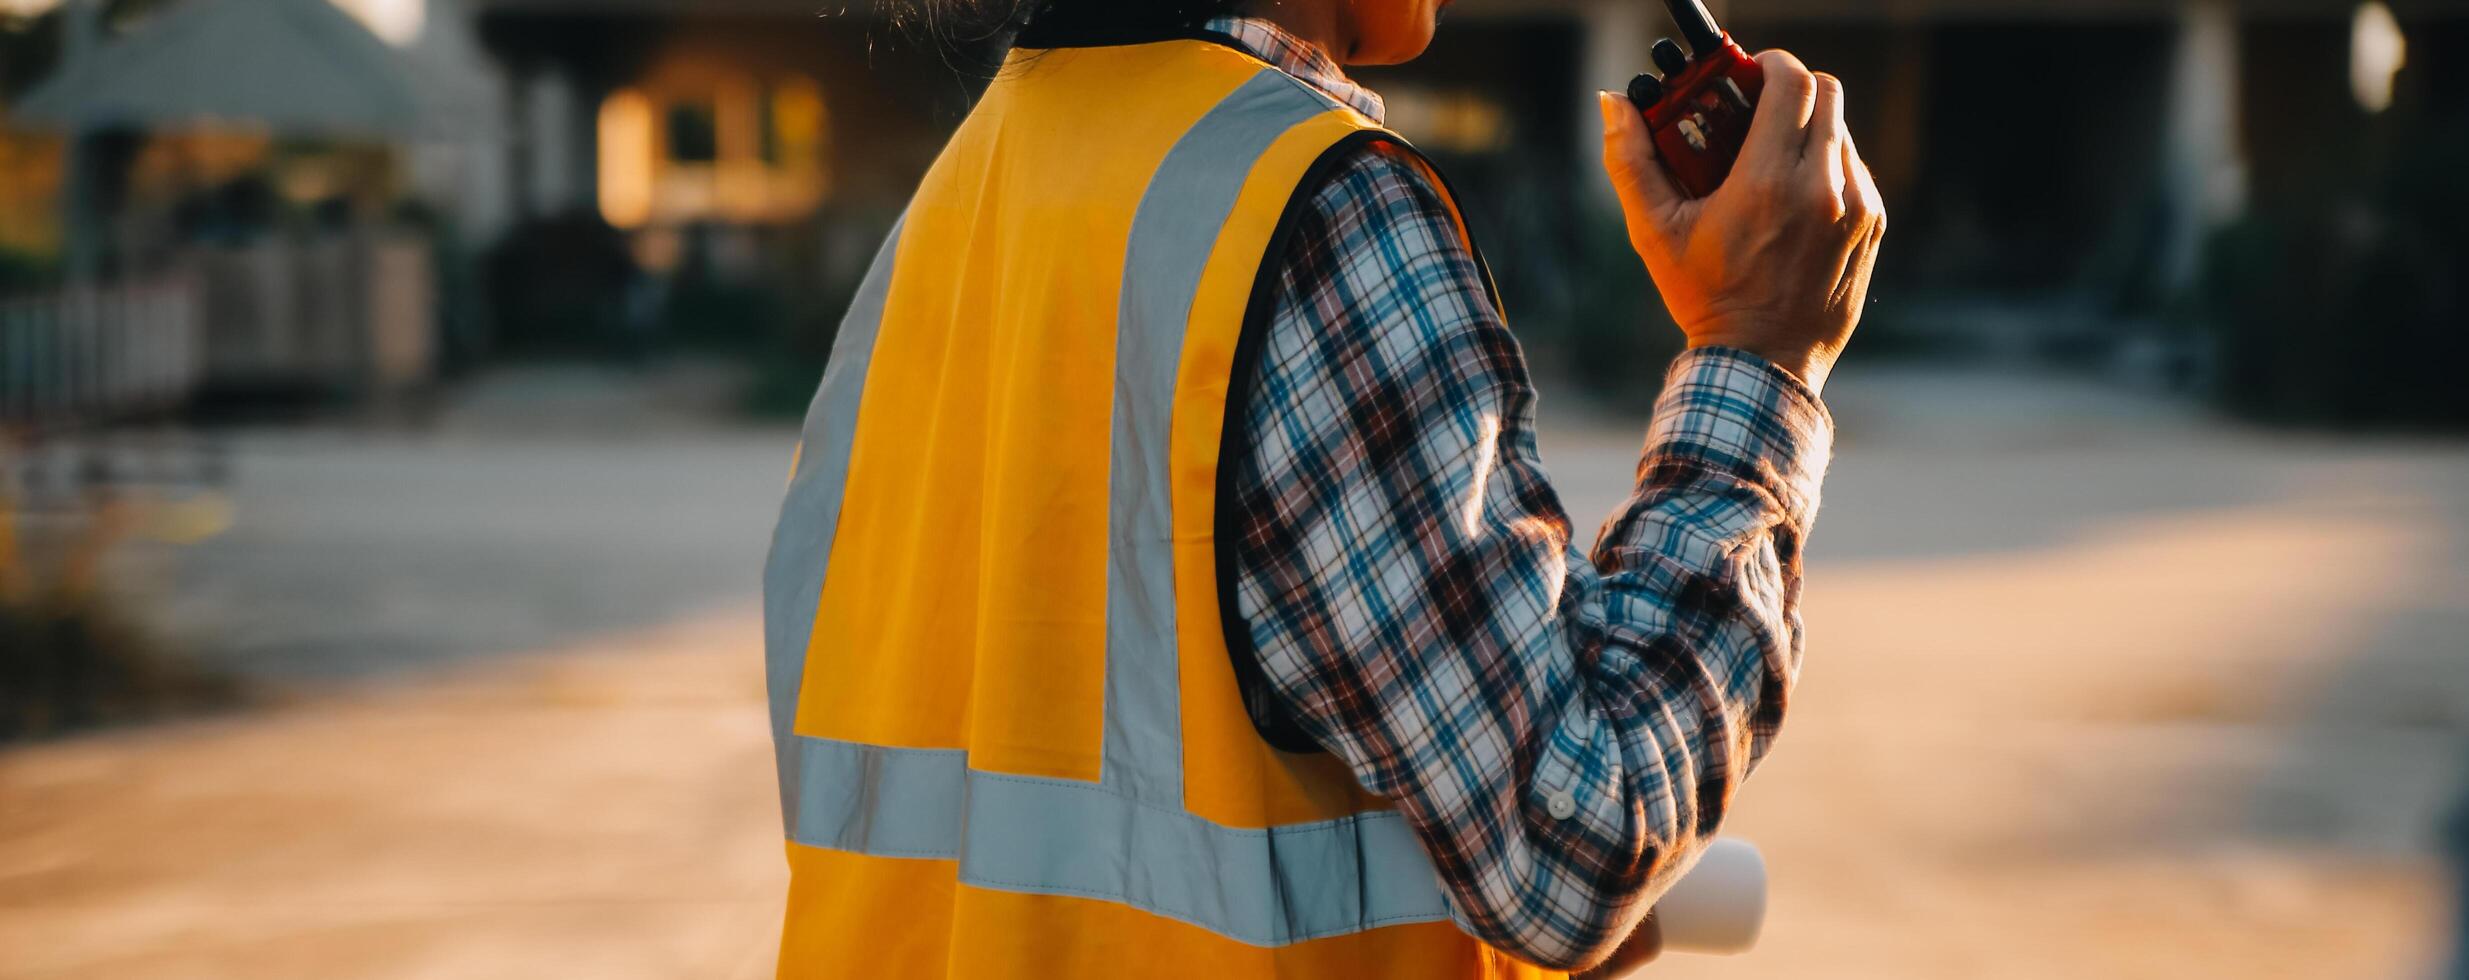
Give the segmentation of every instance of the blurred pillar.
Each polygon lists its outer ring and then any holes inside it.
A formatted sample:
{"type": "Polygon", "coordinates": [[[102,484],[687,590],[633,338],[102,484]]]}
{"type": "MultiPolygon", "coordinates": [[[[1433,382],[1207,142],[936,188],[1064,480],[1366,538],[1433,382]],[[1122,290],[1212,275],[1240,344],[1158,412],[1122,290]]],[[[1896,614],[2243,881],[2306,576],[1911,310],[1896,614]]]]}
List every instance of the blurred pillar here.
{"type": "Polygon", "coordinates": [[[476,18],[465,0],[427,0],[418,38],[405,50],[429,73],[433,84],[451,84],[444,101],[451,106],[456,126],[449,137],[427,137],[417,143],[411,156],[412,177],[421,196],[453,215],[462,246],[492,243],[514,220],[515,174],[508,144],[518,137],[510,128],[506,75],[479,43],[476,18]]]}
{"type": "MultiPolygon", "coordinates": [[[[82,126],[72,130],[64,142],[62,165],[62,266],[66,279],[73,283],[92,282],[100,273],[103,216],[98,203],[100,190],[92,170],[93,156],[88,143],[93,134],[82,126]]],[[[102,0],[65,0],[61,10],[62,32],[61,54],[54,72],[63,77],[83,66],[99,43],[102,0]]]]}
{"type": "Polygon", "coordinates": [[[505,83],[500,91],[502,109],[507,128],[503,148],[503,171],[508,179],[509,202],[508,213],[513,222],[520,224],[538,215],[528,178],[533,154],[533,128],[526,93],[534,67],[523,59],[507,57],[503,59],[505,83]]]}
{"type": "Polygon", "coordinates": [[[2159,282],[2172,293],[2192,286],[2199,269],[2204,242],[2211,232],[2243,212],[2247,193],[2247,177],[2239,115],[2239,32],[2234,6],[2226,0],[2187,0],[2179,7],[2179,32],[2171,66],[2166,115],[2162,203],[2167,219],[2159,282]]]}
{"type": "Polygon", "coordinates": [[[1620,90],[1635,75],[1647,69],[1655,30],[1665,23],[1651,5],[1630,0],[1594,0],[1578,8],[1583,48],[1578,96],[1583,101],[1576,114],[1574,157],[1581,185],[1586,189],[1579,199],[1596,208],[1609,209],[1618,207],[1606,179],[1601,175],[1602,140],[1597,94],[1598,89],[1620,90]]]}
{"type": "Polygon", "coordinates": [[[2452,860],[2454,898],[2451,961],[2444,976],[2445,980],[2469,980],[2469,796],[2464,796],[2445,822],[2444,833],[2446,848],[2452,860]]]}
{"type": "Polygon", "coordinates": [[[524,177],[528,185],[528,197],[538,215],[557,215],[584,204],[580,189],[588,184],[578,176],[579,158],[588,160],[588,152],[578,152],[577,143],[589,134],[576,103],[576,89],[563,69],[551,66],[524,80],[524,138],[531,148],[524,177]]]}
{"type": "Polygon", "coordinates": [[[1873,128],[1856,134],[1859,148],[1878,183],[1889,208],[1916,195],[1928,124],[1929,96],[1935,58],[1929,26],[1914,16],[1896,16],[1891,31],[1889,66],[1881,83],[1880,110],[1873,128]]]}
{"type": "Polygon", "coordinates": [[[65,0],[62,6],[62,25],[63,35],[61,53],[56,72],[65,73],[74,69],[91,55],[99,40],[102,0],[65,0]]]}

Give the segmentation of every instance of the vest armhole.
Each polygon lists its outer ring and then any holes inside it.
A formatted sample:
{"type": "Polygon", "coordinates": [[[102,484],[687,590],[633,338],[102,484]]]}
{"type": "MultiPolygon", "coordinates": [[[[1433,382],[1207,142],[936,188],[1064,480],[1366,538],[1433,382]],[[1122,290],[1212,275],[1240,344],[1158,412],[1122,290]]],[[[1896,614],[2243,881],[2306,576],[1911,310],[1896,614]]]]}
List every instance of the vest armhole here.
{"type": "Polygon", "coordinates": [[[1487,295],[1496,313],[1505,318],[1506,310],[1488,260],[1480,246],[1471,220],[1466,213],[1461,198],[1453,184],[1442,170],[1417,148],[1400,138],[1389,140],[1399,147],[1433,183],[1455,218],[1458,229],[1472,256],[1483,281],[1487,295]]]}
{"type": "Polygon", "coordinates": [[[1383,129],[1363,129],[1332,143],[1304,172],[1269,238],[1245,311],[1230,368],[1216,479],[1215,556],[1221,625],[1233,671],[1255,729],[1274,750],[1294,754],[1319,754],[1328,751],[1304,726],[1297,711],[1266,677],[1239,602],[1237,547],[1242,540],[1234,516],[1238,512],[1235,481],[1238,454],[1248,454],[1252,447],[1246,435],[1250,404],[1256,393],[1260,357],[1271,323],[1284,262],[1305,209],[1335,172],[1353,161],[1357,153],[1380,143],[1401,149],[1429,179],[1454,214],[1496,311],[1502,309],[1497,286],[1452,185],[1429,159],[1404,138],[1383,129]]]}

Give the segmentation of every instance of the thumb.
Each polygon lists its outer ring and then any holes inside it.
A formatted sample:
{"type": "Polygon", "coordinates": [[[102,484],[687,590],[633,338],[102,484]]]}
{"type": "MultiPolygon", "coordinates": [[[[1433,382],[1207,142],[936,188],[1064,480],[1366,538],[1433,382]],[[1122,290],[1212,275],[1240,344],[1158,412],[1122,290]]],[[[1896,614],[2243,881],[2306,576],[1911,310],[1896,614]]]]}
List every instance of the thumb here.
{"type": "Polygon", "coordinates": [[[1649,234],[1659,238],[1668,236],[1668,222],[1688,199],[1674,184],[1660,162],[1640,111],[1626,97],[1603,91],[1598,96],[1604,124],[1604,166],[1635,238],[1649,234]]]}

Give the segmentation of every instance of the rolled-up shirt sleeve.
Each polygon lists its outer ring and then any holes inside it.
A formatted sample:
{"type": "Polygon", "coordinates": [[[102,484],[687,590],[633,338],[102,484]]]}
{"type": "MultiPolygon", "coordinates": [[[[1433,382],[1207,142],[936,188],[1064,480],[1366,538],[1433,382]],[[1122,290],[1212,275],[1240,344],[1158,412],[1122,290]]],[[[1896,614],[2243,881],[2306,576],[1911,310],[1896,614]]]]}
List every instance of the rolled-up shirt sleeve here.
{"type": "Polygon", "coordinates": [[[1549,968],[1591,965],[1616,947],[1716,831],[1739,785],[1765,753],[1780,724],[1802,654],[1801,559],[1828,459],[1832,425],[1819,399],[1789,374],[1745,351],[1691,350],[1671,365],[1629,497],[1584,551],[1537,455],[1532,384],[1475,259],[1427,176],[1395,152],[1374,147],[1313,192],[1284,265],[1238,445],[1230,448],[1237,605],[1268,686],[1305,732],[1346,762],[1367,789],[1394,800],[1432,855],[1462,928],[1497,948],[1549,968]]]}

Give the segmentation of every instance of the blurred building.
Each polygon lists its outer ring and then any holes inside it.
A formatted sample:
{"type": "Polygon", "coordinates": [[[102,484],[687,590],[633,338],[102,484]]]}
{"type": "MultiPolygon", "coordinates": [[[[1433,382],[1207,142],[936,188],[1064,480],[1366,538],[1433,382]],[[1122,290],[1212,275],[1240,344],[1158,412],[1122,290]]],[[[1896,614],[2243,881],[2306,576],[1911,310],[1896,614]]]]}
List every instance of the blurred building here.
{"type": "MultiPolygon", "coordinates": [[[[2351,193],[2353,178],[2419,152],[2426,134],[2469,131],[2469,5],[2435,2],[2364,4],[2351,0],[1737,0],[1716,4],[1727,26],[1751,48],[1785,47],[1846,80],[1853,125],[1895,211],[1895,244],[1880,272],[1904,328],[1994,334],[2012,324],[2011,344],[2036,345],[2163,314],[2204,275],[2203,248],[2216,232],[2256,212],[2351,193]]],[[[1582,193],[1597,193],[1592,90],[1620,88],[1668,26],[1654,4],[1600,0],[1463,0],[1428,59],[1400,70],[1371,73],[1402,107],[1397,125],[1468,161],[1468,179],[1517,209],[1545,193],[1512,189],[1537,168],[1582,193]]],[[[1533,220],[1512,210],[1493,217],[1512,226],[1533,220]]]]}
{"type": "Polygon", "coordinates": [[[777,0],[574,2],[570,0],[469,0],[472,26],[507,79],[515,137],[505,148],[515,180],[514,221],[540,221],[578,213],[594,214],[626,237],[631,258],[665,285],[724,284],[752,279],[811,284],[854,279],[950,131],[965,114],[976,89],[956,68],[968,55],[940,50],[861,11],[823,15],[813,3],[777,0]]]}
{"type": "MultiPolygon", "coordinates": [[[[371,120],[349,135],[241,119],[202,132],[151,114],[110,127],[127,180],[103,193],[117,241],[197,236],[200,224],[130,215],[227,215],[201,188],[233,189],[257,178],[277,201],[349,201],[360,216],[408,210],[439,243],[443,354],[470,360],[510,346],[580,349],[715,332],[740,340],[787,337],[809,361],[820,356],[836,303],[976,92],[992,41],[946,46],[888,23],[867,2],[821,10],[813,0],[92,0],[110,11],[103,53],[203,15],[331,2],[390,54],[359,59],[412,89],[411,119],[371,120]]],[[[2469,129],[2469,5],[2414,0],[2151,0],[1731,0],[1720,13],[1748,45],[1788,47],[1847,80],[1854,126],[1896,212],[1896,245],[1881,269],[1885,332],[2030,355],[2187,344],[2166,322],[2200,286],[2216,234],[2262,209],[2305,211],[2420,151],[2425,134],[2469,129]]],[[[1430,56],[1410,66],[1362,72],[1390,100],[1393,124],[1442,159],[1466,190],[1514,305],[1543,345],[1595,349],[1585,330],[1610,285],[1632,295],[1597,171],[1592,92],[1622,87],[1669,25],[1646,0],[1460,0],[1430,56]]],[[[49,203],[75,191],[54,144],[19,135],[0,141],[0,250],[76,254],[79,229],[53,221],[49,203]]],[[[221,56],[245,63],[266,57],[243,47],[340,43],[262,30],[229,41],[221,56]]],[[[22,16],[59,0],[10,0],[22,16]]]]}
{"type": "MultiPolygon", "coordinates": [[[[2419,2],[2397,6],[2406,56],[2362,36],[2355,0],[1930,0],[1880,4],[1817,0],[1733,0],[1723,16],[1753,46],[1788,46],[1850,81],[1856,125],[1898,211],[1898,254],[1891,270],[1912,288],[1981,293],[2112,291],[2126,306],[2188,287],[2207,231],[2238,217],[2253,198],[2304,192],[2329,139],[2347,144],[2371,138],[2374,117],[2394,110],[2457,117],[2466,5],[2419,2]]],[[[962,111],[968,89],[943,55],[863,13],[819,17],[808,0],[466,0],[514,89],[521,210],[539,214],[591,202],[613,224],[648,238],[647,257],[668,259],[680,228],[795,222],[828,200],[896,208],[962,111]]],[[[1637,0],[1463,0],[1429,58],[1405,68],[1365,72],[1390,97],[1396,126],[1465,170],[1480,199],[1511,203],[1565,197],[1544,210],[1564,225],[1598,199],[1591,92],[1621,86],[1668,27],[1655,5],[1637,0]]],[[[1529,238],[1524,219],[1507,217],[1510,238],[1529,238]]]]}

